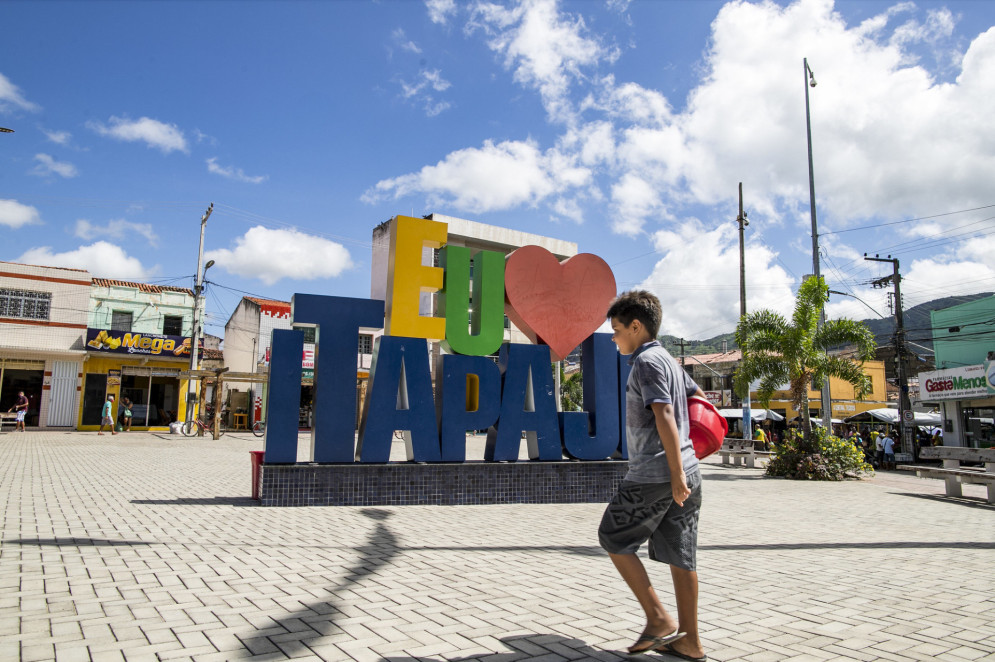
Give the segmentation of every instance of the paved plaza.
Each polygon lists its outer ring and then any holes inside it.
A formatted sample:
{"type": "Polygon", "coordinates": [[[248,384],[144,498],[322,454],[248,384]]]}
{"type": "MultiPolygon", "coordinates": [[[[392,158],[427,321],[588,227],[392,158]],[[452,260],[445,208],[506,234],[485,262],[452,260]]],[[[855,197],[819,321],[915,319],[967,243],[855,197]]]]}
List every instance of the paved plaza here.
{"type": "MultiPolygon", "coordinates": [[[[31,432],[0,434],[0,497],[4,507],[0,568],[0,660],[198,660],[366,660],[411,661],[617,660],[643,627],[640,610],[596,541],[603,504],[282,508],[262,508],[250,500],[250,450],[262,449],[261,438],[228,434],[219,441],[142,433],[98,436],[92,433],[31,432]]],[[[705,465],[699,560],[701,630],[709,659],[718,661],[835,660],[995,660],[995,508],[983,502],[984,487],[966,485],[964,499],[944,498],[942,482],[895,474],[842,483],[807,483],[763,478],[760,470],[723,466],[716,461],[705,465]]],[[[652,563],[649,570],[669,609],[673,604],[667,567],[652,563]]],[[[470,458],[479,451],[479,440],[472,440],[470,458]]],[[[648,660],[676,659],[652,653],[648,660]]]]}

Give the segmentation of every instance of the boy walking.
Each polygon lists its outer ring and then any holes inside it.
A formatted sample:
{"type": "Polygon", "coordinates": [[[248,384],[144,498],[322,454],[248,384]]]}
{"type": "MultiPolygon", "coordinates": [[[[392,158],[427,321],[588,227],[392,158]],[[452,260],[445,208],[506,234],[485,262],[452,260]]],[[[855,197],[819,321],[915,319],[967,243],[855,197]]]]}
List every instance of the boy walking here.
{"type": "Polygon", "coordinates": [[[613,329],[613,339],[622,354],[631,356],[629,362],[632,368],[626,387],[626,426],[629,472],[605,512],[599,528],[599,541],[645,612],[647,622],[643,632],[628,650],[631,655],[656,651],[694,662],[707,660],[699,637],[697,617],[698,581],[696,571],[697,524],[701,501],[701,477],[689,434],[687,396],[704,393],[656,339],[663,313],[658,299],[647,291],[624,292],[613,302],[607,314],[613,329]],[[677,621],[664,609],[636,552],[648,540],[650,558],[670,565],[678,613],[677,621]]]}
{"type": "Polygon", "coordinates": [[[9,411],[16,411],[16,418],[15,431],[25,431],[25,419],[27,410],[29,406],[29,400],[25,395],[23,391],[19,391],[17,399],[14,406],[9,411]]]}

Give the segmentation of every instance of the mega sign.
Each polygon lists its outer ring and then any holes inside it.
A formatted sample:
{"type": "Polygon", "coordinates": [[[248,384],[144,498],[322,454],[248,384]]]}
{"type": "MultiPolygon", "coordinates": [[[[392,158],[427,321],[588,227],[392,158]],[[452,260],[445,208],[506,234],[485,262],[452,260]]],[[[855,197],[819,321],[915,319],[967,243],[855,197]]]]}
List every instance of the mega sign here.
{"type": "Polygon", "coordinates": [[[134,332],[129,332],[91,328],[87,328],[86,346],[92,350],[104,352],[158,356],[190,357],[192,341],[190,337],[134,332]]]}
{"type": "MultiPolygon", "coordinates": [[[[311,456],[314,462],[388,462],[394,430],[405,431],[407,459],[422,462],[463,462],[467,431],[487,429],[486,461],[516,461],[524,434],[530,459],[557,461],[566,456],[587,460],[607,459],[620,450],[624,457],[624,392],[618,387],[628,376],[628,366],[615,349],[609,334],[595,334],[616,292],[614,276],[606,263],[594,254],[579,254],[561,262],[540,246],[525,246],[508,255],[486,250],[472,255],[467,247],[448,246],[446,223],[400,216],[391,221],[386,300],[295,294],[292,300],[292,324],[318,327],[311,456]],[[583,343],[584,412],[557,412],[551,364],[583,343]],[[360,327],[385,328],[385,335],[376,340],[367,395],[356,442],[354,432],[356,343],[360,327]],[[428,340],[439,341],[444,349],[434,391],[429,363],[428,340]],[[505,313],[533,344],[503,343],[505,313]],[[419,302],[422,292],[438,292],[438,317],[419,314],[419,302]],[[425,247],[439,249],[439,267],[422,264],[425,247]]],[[[265,462],[296,462],[303,331],[273,330],[265,462]]]]}

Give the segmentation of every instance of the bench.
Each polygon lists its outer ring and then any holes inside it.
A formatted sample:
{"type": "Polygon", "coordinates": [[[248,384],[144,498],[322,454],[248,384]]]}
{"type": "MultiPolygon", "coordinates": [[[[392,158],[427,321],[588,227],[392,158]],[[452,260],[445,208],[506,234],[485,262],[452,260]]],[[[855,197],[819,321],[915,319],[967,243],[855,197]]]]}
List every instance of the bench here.
{"type": "Polygon", "coordinates": [[[729,464],[731,459],[734,466],[739,466],[742,460],[747,468],[755,468],[756,458],[769,458],[771,453],[767,451],[759,451],[755,449],[755,444],[753,440],[737,439],[725,439],[722,446],[718,452],[722,459],[722,464],[729,464]]]}
{"type": "Polygon", "coordinates": [[[919,478],[941,478],[946,482],[946,496],[962,497],[962,483],[987,485],[987,502],[995,504],[995,449],[980,449],[959,447],[937,446],[920,449],[919,459],[938,459],[943,461],[943,468],[917,465],[900,465],[896,468],[901,470],[914,471],[919,478]],[[984,462],[984,467],[961,466],[961,462],[984,462]]]}
{"type": "Polygon", "coordinates": [[[17,414],[12,412],[0,412],[0,432],[3,432],[3,427],[5,422],[9,421],[16,426],[16,418],[17,414]]]}

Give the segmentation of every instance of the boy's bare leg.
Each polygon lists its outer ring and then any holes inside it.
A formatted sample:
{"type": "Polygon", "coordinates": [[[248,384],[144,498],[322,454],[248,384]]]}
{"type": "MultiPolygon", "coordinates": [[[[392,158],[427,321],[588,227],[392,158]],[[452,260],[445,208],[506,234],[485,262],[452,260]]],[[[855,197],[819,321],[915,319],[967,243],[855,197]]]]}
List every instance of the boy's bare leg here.
{"type": "Polygon", "coordinates": [[[671,643],[671,647],[681,653],[697,658],[703,656],[704,652],[700,639],[697,614],[698,600],[698,580],[696,571],[691,571],[671,566],[680,630],[686,633],[684,637],[671,643]]]}
{"type": "MultiPolygon", "coordinates": [[[[678,624],[662,605],[653,587],[643,564],[636,554],[608,554],[615,566],[645,612],[647,623],[643,634],[651,636],[662,636],[670,634],[677,630],[678,624]]],[[[630,652],[635,652],[630,648],[630,652]]]]}

